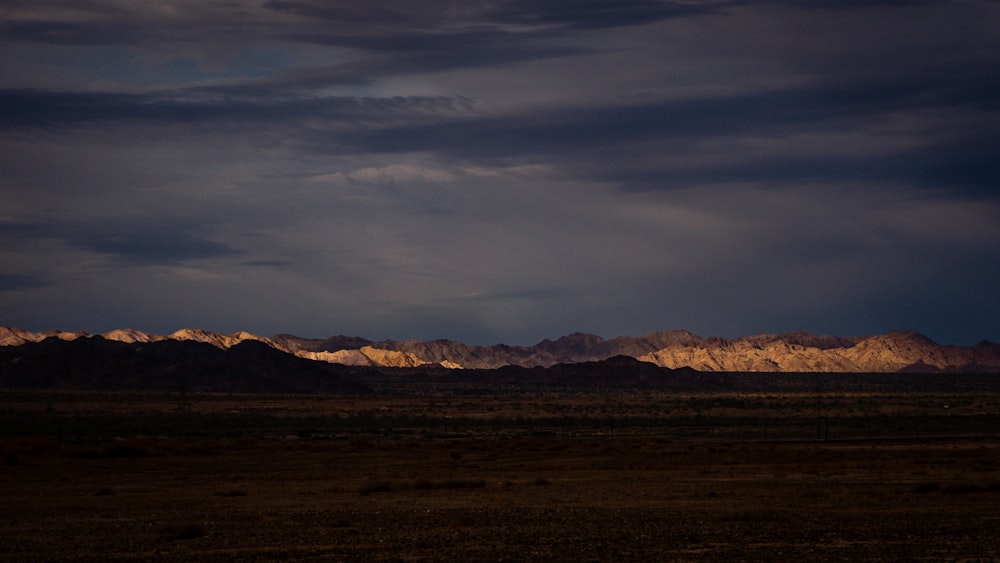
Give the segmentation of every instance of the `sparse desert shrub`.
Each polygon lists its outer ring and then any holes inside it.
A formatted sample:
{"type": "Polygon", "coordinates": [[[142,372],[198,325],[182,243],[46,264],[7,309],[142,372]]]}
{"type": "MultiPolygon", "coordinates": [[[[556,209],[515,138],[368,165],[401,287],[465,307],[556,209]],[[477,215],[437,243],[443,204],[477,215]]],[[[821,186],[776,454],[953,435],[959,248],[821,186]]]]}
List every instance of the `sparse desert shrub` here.
{"type": "Polygon", "coordinates": [[[67,455],[71,457],[85,459],[118,458],[137,458],[148,457],[152,454],[149,448],[139,444],[127,442],[116,442],[110,445],[102,447],[80,447],[69,451],[67,455]]]}
{"type": "Polygon", "coordinates": [[[956,483],[941,487],[941,493],[954,494],[987,493],[990,492],[1000,492],[1000,481],[988,484],[964,483],[956,483]]]}
{"type": "Polygon", "coordinates": [[[452,479],[441,481],[432,481],[425,479],[417,479],[412,484],[402,483],[394,483],[387,481],[378,481],[369,483],[361,487],[358,491],[362,496],[366,496],[375,493],[409,490],[467,489],[474,488],[482,488],[486,487],[486,481],[482,479],[452,479]]]}
{"type": "Polygon", "coordinates": [[[188,452],[195,455],[210,455],[218,452],[218,442],[209,440],[201,440],[188,446],[188,452]]]}
{"type": "Polygon", "coordinates": [[[454,479],[441,482],[437,488],[453,489],[460,488],[482,488],[486,486],[485,480],[481,479],[454,479]]]}
{"type": "Polygon", "coordinates": [[[360,451],[363,450],[368,450],[373,447],[372,443],[367,439],[363,437],[357,437],[350,440],[349,444],[351,449],[360,451]]]}
{"type": "Polygon", "coordinates": [[[186,522],[184,523],[175,523],[166,525],[161,528],[161,533],[165,540],[186,540],[199,538],[204,536],[206,532],[203,526],[196,523],[186,522]]]}
{"type": "Polygon", "coordinates": [[[57,444],[50,438],[42,436],[24,436],[12,440],[6,441],[0,444],[0,449],[7,463],[13,465],[17,465],[23,462],[23,455],[28,454],[40,454],[52,452],[57,450],[57,444]]]}
{"type": "Polygon", "coordinates": [[[724,513],[719,516],[719,520],[725,522],[750,522],[773,521],[780,521],[786,519],[786,514],[780,511],[772,509],[745,509],[724,513]]]}
{"type": "Polygon", "coordinates": [[[419,479],[413,482],[412,488],[415,490],[428,490],[434,488],[434,483],[426,479],[419,479]]]}
{"type": "Polygon", "coordinates": [[[366,496],[375,493],[390,492],[396,489],[393,484],[387,481],[370,482],[357,490],[362,496],[366,496]]]}
{"type": "Polygon", "coordinates": [[[936,482],[925,482],[913,486],[910,490],[911,493],[918,494],[924,494],[941,491],[941,487],[940,483],[936,482]]]}
{"type": "Polygon", "coordinates": [[[259,442],[258,437],[246,435],[241,435],[236,438],[236,444],[241,447],[256,446],[259,442]]]}
{"type": "Polygon", "coordinates": [[[982,488],[978,485],[970,483],[954,483],[941,488],[941,493],[952,494],[966,494],[980,492],[982,488]]]}
{"type": "Polygon", "coordinates": [[[101,453],[100,457],[117,458],[138,458],[151,456],[151,452],[149,448],[141,444],[125,442],[117,442],[104,448],[101,453]]]}

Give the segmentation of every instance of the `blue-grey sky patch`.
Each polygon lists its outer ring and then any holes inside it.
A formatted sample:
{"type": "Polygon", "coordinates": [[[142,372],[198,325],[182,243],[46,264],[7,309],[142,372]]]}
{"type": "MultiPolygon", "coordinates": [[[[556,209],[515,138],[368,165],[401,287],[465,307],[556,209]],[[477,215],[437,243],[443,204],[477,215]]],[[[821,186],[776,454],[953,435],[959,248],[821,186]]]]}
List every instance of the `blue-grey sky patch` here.
{"type": "Polygon", "coordinates": [[[18,274],[0,274],[0,293],[26,289],[39,288],[48,285],[44,278],[37,276],[18,274]]]}

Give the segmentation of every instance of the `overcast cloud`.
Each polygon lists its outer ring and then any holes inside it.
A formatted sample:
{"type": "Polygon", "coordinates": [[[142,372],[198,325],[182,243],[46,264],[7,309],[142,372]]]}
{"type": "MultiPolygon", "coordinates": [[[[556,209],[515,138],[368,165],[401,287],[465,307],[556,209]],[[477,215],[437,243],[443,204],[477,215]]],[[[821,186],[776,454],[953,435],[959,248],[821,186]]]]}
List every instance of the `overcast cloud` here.
{"type": "Polygon", "coordinates": [[[131,1],[0,0],[0,323],[30,329],[104,331],[125,326],[162,334],[184,327],[321,337],[342,333],[375,339],[450,338],[472,343],[529,344],[578,330],[610,337],[677,328],[725,338],[797,330],[848,336],[912,328],[946,344],[1000,339],[1000,3],[987,0],[804,2],[601,0],[321,2],[317,0],[131,1]]]}

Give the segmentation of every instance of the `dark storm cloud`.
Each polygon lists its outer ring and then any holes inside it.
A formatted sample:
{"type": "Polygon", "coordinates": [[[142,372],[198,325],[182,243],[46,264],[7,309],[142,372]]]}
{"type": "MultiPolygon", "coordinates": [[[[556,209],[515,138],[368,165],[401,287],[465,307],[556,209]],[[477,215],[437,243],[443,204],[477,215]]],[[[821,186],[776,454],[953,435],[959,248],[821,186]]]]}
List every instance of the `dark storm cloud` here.
{"type": "Polygon", "coordinates": [[[378,28],[388,28],[402,25],[409,26],[421,25],[432,26],[440,24],[440,16],[449,5],[461,6],[460,2],[448,2],[432,1],[417,3],[402,1],[393,1],[371,4],[315,1],[316,0],[268,0],[261,5],[265,8],[271,10],[339,24],[371,26],[378,28]]]}
{"type": "Polygon", "coordinates": [[[516,290],[486,294],[479,294],[461,297],[454,299],[457,301],[463,301],[486,302],[493,301],[504,302],[512,300],[541,301],[552,299],[569,299],[574,297],[573,293],[561,288],[535,288],[524,290],[516,290]]]}
{"type": "Polygon", "coordinates": [[[143,96],[130,94],[112,93],[58,92],[33,90],[8,89],[0,91],[0,122],[6,128],[38,127],[43,128],[60,128],[89,123],[96,124],[106,120],[118,120],[151,115],[150,108],[142,103],[143,96]]]}
{"type": "Polygon", "coordinates": [[[249,14],[252,3],[238,1],[234,2],[118,2],[114,0],[90,0],[83,2],[56,0],[40,0],[28,2],[11,0],[0,2],[0,36],[20,41],[45,44],[90,46],[109,45],[135,45],[194,40],[209,41],[244,36],[249,32],[266,39],[269,26],[266,21],[256,19],[249,14]]]}
{"type": "Polygon", "coordinates": [[[283,269],[295,267],[295,262],[287,260],[250,260],[240,262],[240,264],[246,266],[254,268],[279,268],[283,269]]]}
{"type": "Polygon", "coordinates": [[[265,11],[259,14],[237,3],[190,4],[184,11],[171,12],[169,18],[159,17],[155,8],[134,6],[127,10],[109,2],[86,6],[69,6],[74,13],[67,15],[61,2],[42,2],[32,5],[20,2],[1,3],[13,16],[0,21],[0,35],[22,41],[71,45],[155,44],[163,41],[201,39],[241,39],[240,34],[251,31],[261,40],[272,39],[360,48],[376,52],[401,54],[400,63],[409,63],[409,72],[515,62],[582,52],[582,49],[546,44],[563,30],[630,26],[710,12],[719,2],[692,3],[633,0],[611,3],[598,0],[569,4],[554,2],[496,2],[484,8],[468,2],[387,2],[374,5],[286,0],[271,0],[260,5],[265,11]],[[267,11],[303,18],[294,25],[282,25],[268,20],[267,11]],[[543,32],[529,29],[543,24],[543,32]]]}
{"type": "Polygon", "coordinates": [[[311,44],[356,48],[370,53],[364,60],[333,66],[311,74],[321,80],[333,80],[337,82],[359,82],[387,75],[440,71],[490,65],[508,64],[583,53],[589,50],[582,47],[555,44],[553,31],[507,30],[498,28],[492,20],[475,11],[451,10],[449,5],[402,3],[377,7],[294,1],[271,1],[262,6],[272,10],[304,16],[321,21],[323,25],[309,25],[281,32],[284,39],[311,44]]]}
{"type": "Polygon", "coordinates": [[[400,152],[434,150],[464,158],[489,160],[519,157],[538,160],[556,158],[575,163],[573,167],[596,179],[616,181],[628,186],[680,187],[702,182],[797,180],[809,179],[902,181],[919,185],[966,185],[996,188],[1000,171],[1000,161],[997,157],[997,118],[1000,111],[1000,82],[988,77],[959,84],[923,80],[907,84],[847,85],[836,88],[804,88],[711,99],[670,101],[636,105],[592,106],[477,119],[455,120],[352,131],[349,139],[327,139],[355,144],[356,150],[371,152],[400,152]],[[927,146],[899,148],[884,147],[886,154],[797,156],[793,154],[755,159],[750,162],[710,162],[704,166],[673,170],[659,166],[667,152],[677,155],[694,150],[685,145],[698,139],[716,137],[725,138],[748,134],[779,137],[797,131],[826,132],[851,129],[882,114],[956,108],[971,113],[984,112],[984,124],[970,124],[969,130],[923,139],[927,146]],[[637,146],[640,153],[626,156],[616,154],[617,150],[634,151],[637,146]],[[619,157],[594,161],[594,153],[619,157]]]}
{"type": "Polygon", "coordinates": [[[160,218],[149,222],[111,221],[71,224],[31,222],[0,224],[0,232],[22,242],[33,239],[57,240],[75,248],[109,256],[122,264],[135,265],[166,265],[192,260],[200,260],[238,256],[244,252],[217,242],[195,232],[187,232],[184,218],[172,223],[160,218]]]}
{"type": "Polygon", "coordinates": [[[933,187],[957,190],[963,187],[969,195],[975,193],[992,197],[1000,197],[1000,165],[990,145],[1000,141],[1000,136],[994,135],[965,143],[901,152],[895,154],[866,156],[822,156],[764,159],[745,164],[678,172],[662,171],[657,175],[631,176],[626,172],[617,179],[631,181],[636,187],[666,181],[673,185],[687,186],[706,183],[747,181],[754,182],[882,182],[903,183],[918,187],[933,187]]]}
{"type": "Polygon", "coordinates": [[[597,28],[630,26],[714,11],[717,6],[733,2],[682,2],[647,0],[623,0],[612,2],[604,0],[583,0],[570,3],[553,0],[503,0],[486,4],[479,10],[474,3],[449,1],[439,2],[387,2],[374,6],[365,6],[301,0],[271,0],[262,4],[265,8],[336,23],[349,23],[381,28],[400,26],[444,27],[449,24],[464,23],[468,25],[502,24],[541,25],[575,28],[597,28]]]}
{"type": "Polygon", "coordinates": [[[748,131],[779,132],[802,125],[833,126],[836,119],[859,118],[893,103],[904,103],[914,94],[907,88],[892,88],[888,91],[832,92],[826,89],[809,88],[720,98],[655,102],[635,105],[618,104],[571,108],[542,108],[536,112],[468,120],[380,129],[356,138],[360,148],[367,151],[386,151],[403,152],[430,148],[470,155],[573,153],[579,150],[611,146],[623,142],[640,142],[650,139],[687,139],[706,136],[735,134],[748,131]],[[837,104],[827,103],[834,98],[838,100],[837,104]]]}
{"type": "Polygon", "coordinates": [[[121,26],[52,21],[31,21],[29,22],[6,22],[0,23],[0,36],[17,40],[44,43],[74,45],[99,45],[132,43],[141,40],[141,30],[121,26]]]}
{"type": "Polygon", "coordinates": [[[559,40],[575,29],[590,28],[611,28],[645,24],[715,11],[718,2],[690,3],[631,0],[620,2],[593,0],[572,3],[507,1],[491,3],[483,9],[469,2],[389,2],[374,6],[293,0],[273,0],[262,4],[267,9],[305,17],[323,23],[281,32],[284,39],[301,42],[357,48],[377,54],[359,64],[345,64],[328,70],[325,74],[349,81],[361,80],[383,74],[408,74],[523,62],[590,52],[590,48],[579,45],[560,44],[559,40]]]}
{"type": "Polygon", "coordinates": [[[185,125],[230,122],[259,124],[306,118],[360,124],[375,122],[391,124],[400,119],[425,117],[430,113],[460,111],[467,100],[443,97],[403,97],[381,98],[343,97],[301,97],[267,96],[266,89],[231,87],[216,89],[197,89],[146,94],[67,92],[10,89],[0,90],[0,125],[9,129],[36,128],[53,130],[119,123],[185,125]]]}
{"type": "Polygon", "coordinates": [[[13,274],[6,274],[0,273],[0,293],[11,291],[44,287],[51,284],[44,277],[40,276],[13,274]]]}
{"type": "MultiPolygon", "coordinates": [[[[231,87],[224,97],[209,89],[143,94],[60,92],[9,89],[0,91],[0,121],[5,127],[55,129],[118,122],[181,124],[260,123],[302,120],[324,120],[347,127],[311,139],[315,146],[375,153],[401,153],[427,150],[474,160],[563,158],[574,162],[580,154],[611,151],[618,147],[653,143],[650,152],[698,138],[733,136],[752,132],[756,135],[780,135],[797,130],[827,131],[852,127],[879,114],[943,108],[990,114],[1000,112],[1000,80],[989,76],[951,82],[924,79],[884,84],[850,84],[837,87],[812,87],[715,98],[555,109],[482,117],[474,115],[468,99],[442,97],[370,98],[348,97],[269,97],[267,87],[247,87],[247,95],[239,99],[240,87],[231,87]]],[[[606,179],[641,182],[643,175],[655,176],[671,185],[741,178],[763,180],[816,177],[837,178],[896,179],[934,184],[951,182],[988,185],[996,178],[995,123],[986,122],[984,130],[971,129],[958,138],[926,139],[931,146],[902,151],[889,149],[889,155],[843,157],[831,156],[763,158],[750,163],[710,163],[710,169],[672,171],[660,169],[652,154],[639,154],[645,165],[632,158],[605,161],[600,168],[588,167],[587,173],[606,179]]],[[[302,132],[302,139],[308,142],[313,132],[302,132]]]]}
{"type": "Polygon", "coordinates": [[[0,36],[12,40],[43,43],[78,45],[91,45],[125,43],[137,40],[142,32],[134,26],[121,25],[122,17],[126,15],[123,11],[102,0],[86,3],[45,0],[34,2],[15,0],[0,1],[0,36]],[[61,17],[55,14],[73,12],[77,17],[61,17]],[[86,21],[81,21],[79,15],[87,14],[86,21]]]}
{"type": "Polygon", "coordinates": [[[842,11],[876,7],[910,8],[922,5],[943,4],[950,4],[953,0],[770,0],[766,3],[775,4],[781,4],[808,10],[838,10],[842,11]]]}
{"type": "Polygon", "coordinates": [[[598,0],[568,4],[557,2],[495,2],[485,7],[470,2],[387,2],[374,5],[286,0],[274,0],[261,4],[262,12],[238,3],[193,3],[164,17],[153,7],[132,6],[127,9],[107,1],[81,6],[58,2],[8,3],[14,17],[0,19],[0,35],[16,40],[63,45],[132,45],[152,48],[178,41],[244,41],[249,33],[259,41],[277,41],[353,48],[368,53],[363,59],[322,68],[288,73],[284,80],[304,80],[300,85],[357,84],[394,74],[409,74],[507,64],[589,53],[590,47],[560,41],[575,30],[624,27],[713,12],[729,2],[667,2],[640,0],[609,2],[598,0]],[[269,20],[269,12],[301,17],[298,22],[282,24],[269,20]]]}
{"type": "Polygon", "coordinates": [[[200,260],[241,255],[242,251],[200,236],[179,232],[171,225],[161,229],[137,229],[88,232],[68,240],[71,244],[90,251],[113,256],[117,260],[131,264],[170,264],[190,260],[200,260]]]}
{"type": "Polygon", "coordinates": [[[721,7],[734,4],[734,2],[679,2],[648,0],[625,0],[614,2],[603,0],[583,0],[570,3],[558,0],[515,0],[495,3],[486,11],[487,18],[494,21],[527,25],[554,25],[580,29],[617,27],[638,25],[668,19],[716,12],[721,7]]]}
{"type": "Polygon", "coordinates": [[[290,39],[310,43],[358,48],[373,53],[372,57],[360,64],[348,64],[329,69],[325,74],[344,77],[340,80],[358,80],[396,74],[413,74],[490,65],[508,64],[587,53],[587,49],[550,44],[551,35],[541,33],[512,33],[485,29],[473,31],[443,34],[416,34],[405,31],[387,36],[348,36],[324,33],[300,34],[290,39]]]}

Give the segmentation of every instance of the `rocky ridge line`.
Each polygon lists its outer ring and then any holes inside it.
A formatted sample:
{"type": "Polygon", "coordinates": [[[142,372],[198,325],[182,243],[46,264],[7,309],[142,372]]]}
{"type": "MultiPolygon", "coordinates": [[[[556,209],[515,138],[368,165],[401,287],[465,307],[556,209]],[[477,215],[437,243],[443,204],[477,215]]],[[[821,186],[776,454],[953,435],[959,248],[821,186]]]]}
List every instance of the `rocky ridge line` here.
{"type": "MultiPolygon", "coordinates": [[[[661,331],[638,337],[623,336],[608,340],[591,334],[575,333],[553,340],[544,340],[532,346],[473,346],[450,340],[373,342],[359,337],[337,336],[324,339],[306,339],[286,334],[267,338],[244,332],[220,334],[198,329],[181,329],[167,336],[152,335],[133,329],[119,329],[99,335],[106,339],[129,343],[146,343],[167,340],[204,342],[225,350],[249,339],[302,358],[342,365],[410,368],[436,365],[448,368],[492,369],[506,366],[531,367],[549,367],[560,364],[600,361],[617,356],[625,356],[671,369],[687,367],[706,372],[979,372],[1000,373],[1000,345],[985,341],[972,347],[937,344],[919,333],[900,331],[869,337],[838,337],[797,332],[778,334],[761,334],[739,339],[703,338],[684,330],[661,331]]],[[[53,337],[64,340],[90,337],[88,333],[54,331],[35,333],[9,327],[0,327],[0,345],[12,346],[53,337]]]]}

